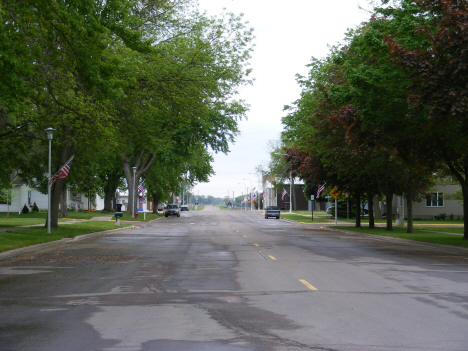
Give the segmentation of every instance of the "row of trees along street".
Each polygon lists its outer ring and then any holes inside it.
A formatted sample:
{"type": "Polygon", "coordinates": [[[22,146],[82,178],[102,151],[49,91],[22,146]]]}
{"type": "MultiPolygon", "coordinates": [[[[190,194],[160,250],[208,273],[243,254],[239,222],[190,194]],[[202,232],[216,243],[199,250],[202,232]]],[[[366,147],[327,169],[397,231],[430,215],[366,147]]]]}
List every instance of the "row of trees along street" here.
{"type": "MultiPolygon", "coordinates": [[[[298,100],[284,110],[288,113],[283,119],[282,148],[279,152],[288,154],[284,158],[293,174],[302,178],[309,185],[328,185],[349,193],[357,204],[366,199],[369,205],[369,226],[374,227],[372,206],[375,196],[385,197],[387,204],[387,229],[392,230],[392,200],[394,193],[407,199],[408,232],[413,232],[412,213],[412,202],[423,198],[437,178],[452,177],[460,182],[464,204],[468,203],[468,7],[466,0],[384,0],[374,9],[369,21],[347,33],[344,45],[332,48],[328,56],[322,59],[311,59],[309,77],[297,77],[303,91],[298,100]]],[[[468,206],[464,206],[464,240],[468,239],[468,206]]],[[[356,211],[356,225],[360,226],[359,211],[356,211]]]]}
{"type": "MultiPolygon", "coordinates": [[[[179,184],[206,181],[212,172],[212,152],[228,152],[228,144],[238,133],[237,121],[244,116],[248,106],[242,101],[234,98],[239,86],[250,83],[248,62],[252,48],[252,30],[246,27],[241,17],[226,13],[218,18],[208,17],[196,10],[196,1],[187,0],[41,1],[28,0],[16,1],[1,0],[0,5],[0,150],[0,180],[4,188],[10,187],[12,174],[16,174],[29,185],[47,193],[48,145],[44,129],[51,127],[56,129],[52,143],[52,175],[74,154],[74,160],[68,179],[56,181],[52,187],[51,226],[57,227],[60,201],[66,202],[64,189],[69,186],[84,193],[99,193],[105,196],[105,210],[112,210],[112,199],[117,188],[123,189],[134,184],[136,195],[138,186],[144,179],[150,200],[156,201],[168,199],[170,190],[179,193],[179,184]],[[132,166],[137,169],[134,180],[132,166]]],[[[137,201],[129,187],[129,204],[137,201]]],[[[61,215],[66,216],[67,205],[61,207],[61,215]]]]}

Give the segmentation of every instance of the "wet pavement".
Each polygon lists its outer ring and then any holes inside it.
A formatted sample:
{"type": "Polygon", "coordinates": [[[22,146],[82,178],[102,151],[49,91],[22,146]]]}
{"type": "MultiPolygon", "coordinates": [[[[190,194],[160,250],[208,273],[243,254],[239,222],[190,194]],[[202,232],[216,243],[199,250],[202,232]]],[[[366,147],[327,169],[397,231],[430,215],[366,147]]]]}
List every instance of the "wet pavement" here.
{"type": "Polygon", "coordinates": [[[142,224],[140,228],[123,230],[79,241],[68,242],[0,260],[0,350],[113,350],[117,351],[158,350],[218,350],[222,351],[321,350],[466,350],[468,319],[468,250],[435,246],[361,234],[320,230],[320,224],[306,226],[281,220],[265,220],[260,212],[224,211],[207,207],[203,211],[182,213],[180,218],[172,217],[142,224]]]}

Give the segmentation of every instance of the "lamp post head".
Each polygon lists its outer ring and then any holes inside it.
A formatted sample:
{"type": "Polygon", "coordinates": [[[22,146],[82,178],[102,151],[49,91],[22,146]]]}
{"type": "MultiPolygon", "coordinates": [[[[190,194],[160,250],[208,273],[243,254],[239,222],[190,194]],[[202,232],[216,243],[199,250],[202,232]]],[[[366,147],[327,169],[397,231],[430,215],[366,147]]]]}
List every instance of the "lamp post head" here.
{"type": "Polygon", "coordinates": [[[47,134],[47,138],[48,140],[52,140],[53,138],[53,133],[55,130],[55,129],[51,127],[47,127],[49,128],[45,129],[45,131],[47,134]]]}
{"type": "Polygon", "coordinates": [[[136,173],[137,167],[132,167],[134,175],[136,173]]]}

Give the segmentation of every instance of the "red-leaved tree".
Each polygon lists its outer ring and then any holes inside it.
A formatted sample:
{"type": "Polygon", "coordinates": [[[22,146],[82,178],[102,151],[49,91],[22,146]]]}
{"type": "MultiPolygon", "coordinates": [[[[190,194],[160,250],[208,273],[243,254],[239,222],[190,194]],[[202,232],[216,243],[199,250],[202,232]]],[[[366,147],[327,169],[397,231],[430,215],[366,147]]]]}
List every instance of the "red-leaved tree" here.
{"type": "Polygon", "coordinates": [[[415,35],[425,39],[427,46],[409,49],[395,39],[390,33],[386,36],[385,40],[395,62],[406,70],[412,82],[408,92],[408,101],[411,108],[409,116],[423,113],[426,117],[426,122],[423,126],[431,136],[431,143],[426,144],[428,148],[438,153],[445,163],[449,172],[458,180],[461,186],[464,200],[464,216],[465,226],[464,239],[468,241],[468,82],[468,5],[466,0],[413,0],[420,9],[420,14],[428,19],[425,23],[415,28],[415,35]]]}

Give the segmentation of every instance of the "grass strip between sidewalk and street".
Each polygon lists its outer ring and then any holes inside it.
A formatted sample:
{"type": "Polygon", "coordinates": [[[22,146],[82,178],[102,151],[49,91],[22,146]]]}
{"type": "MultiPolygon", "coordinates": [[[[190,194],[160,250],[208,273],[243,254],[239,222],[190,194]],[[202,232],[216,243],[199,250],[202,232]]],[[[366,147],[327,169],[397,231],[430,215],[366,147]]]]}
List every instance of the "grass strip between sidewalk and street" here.
{"type": "MultiPolygon", "coordinates": [[[[118,228],[114,222],[91,222],[87,221],[61,225],[56,229],[52,228],[50,234],[47,233],[47,228],[43,227],[35,227],[12,229],[4,232],[0,232],[0,252],[36,244],[59,240],[63,238],[73,238],[80,235],[109,230],[118,228]]],[[[129,224],[121,224],[121,227],[129,227],[129,224]]]]}
{"type": "MultiPolygon", "coordinates": [[[[362,233],[412,240],[423,242],[433,243],[453,246],[464,247],[468,248],[468,240],[463,240],[464,227],[458,226],[461,221],[417,221],[414,225],[414,233],[406,233],[407,227],[393,226],[393,231],[386,231],[386,226],[380,226],[370,230],[366,225],[369,223],[362,223],[362,227],[358,228],[354,226],[331,226],[328,228],[351,231],[362,233]]],[[[281,214],[282,218],[302,223],[314,223],[318,224],[323,223],[332,223],[335,221],[329,221],[327,217],[323,216],[314,216],[314,221],[312,221],[310,216],[306,217],[298,214],[281,214]]],[[[344,220],[339,218],[340,223],[344,220]]]]}
{"type": "Polygon", "coordinates": [[[385,230],[385,227],[378,227],[371,229],[364,227],[359,228],[348,226],[339,226],[335,227],[329,227],[336,229],[383,236],[413,240],[423,242],[433,243],[468,248],[468,240],[463,240],[463,235],[460,235],[464,228],[440,227],[435,228],[431,227],[414,227],[414,233],[406,233],[406,227],[393,227],[392,231],[385,230]]]}
{"type": "Polygon", "coordinates": [[[314,220],[313,222],[310,213],[307,217],[303,215],[297,214],[287,214],[281,213],[281,217],[290,220],[303,223],[322,223],[324,222],[331,223],[328,219],[328,218],[319,217],[314,215],[314,220]]]}

